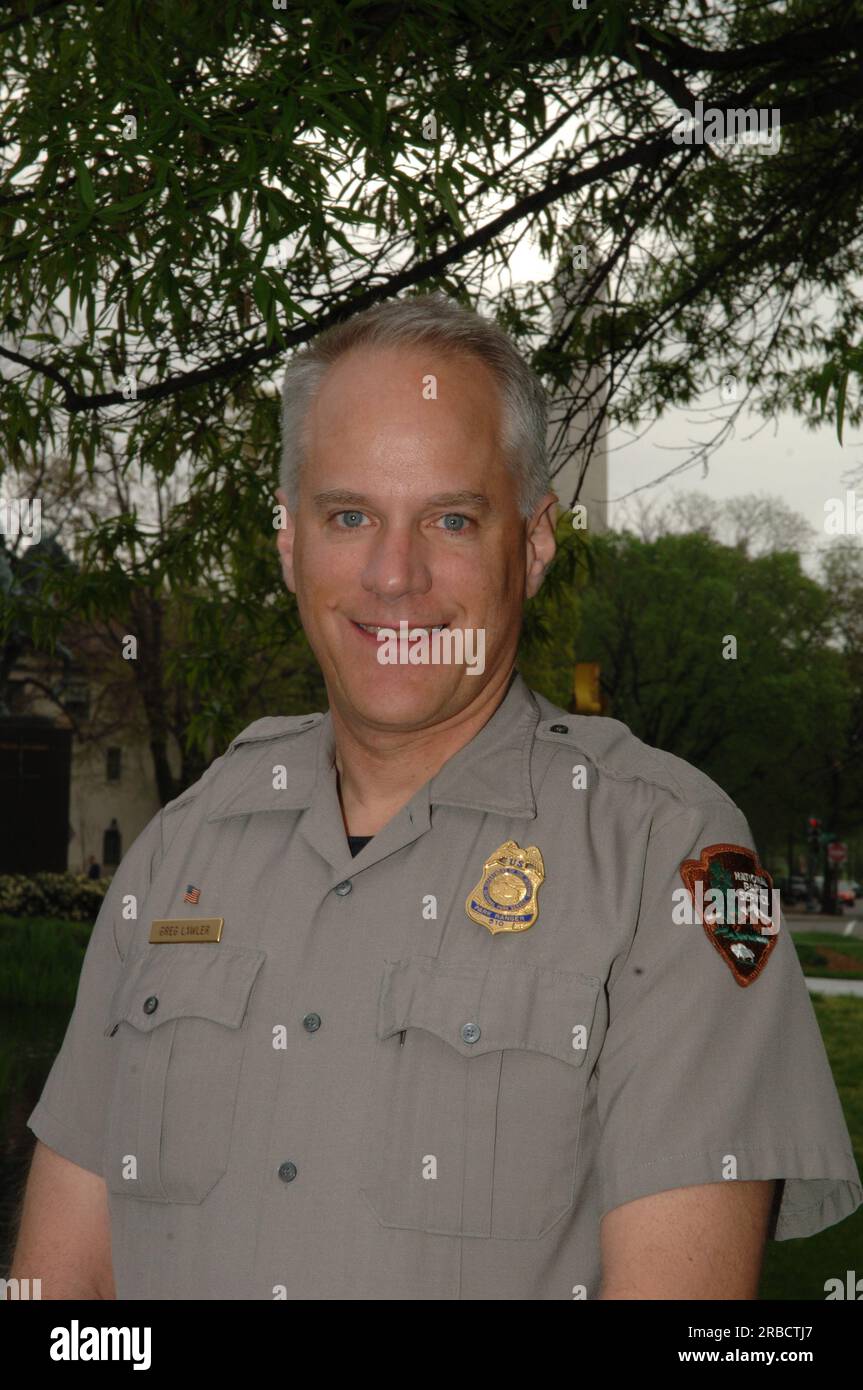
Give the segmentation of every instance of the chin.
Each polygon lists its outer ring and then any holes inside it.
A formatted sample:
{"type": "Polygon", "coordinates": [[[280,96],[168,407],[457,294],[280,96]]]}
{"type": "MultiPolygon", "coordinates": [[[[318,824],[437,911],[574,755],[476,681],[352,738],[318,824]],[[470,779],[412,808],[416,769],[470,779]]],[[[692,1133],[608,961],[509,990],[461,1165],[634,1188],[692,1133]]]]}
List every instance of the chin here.
{"type": "Polygon", "coordinates": [[[341,683],[348,706],[370,723],[380,725],[411,726],[432,717],[451,701],[458,685],[451,670],[388,668],[379,677],[366,680],[358,680],[355,674],[347,679],[342,675],[341,683]]]}

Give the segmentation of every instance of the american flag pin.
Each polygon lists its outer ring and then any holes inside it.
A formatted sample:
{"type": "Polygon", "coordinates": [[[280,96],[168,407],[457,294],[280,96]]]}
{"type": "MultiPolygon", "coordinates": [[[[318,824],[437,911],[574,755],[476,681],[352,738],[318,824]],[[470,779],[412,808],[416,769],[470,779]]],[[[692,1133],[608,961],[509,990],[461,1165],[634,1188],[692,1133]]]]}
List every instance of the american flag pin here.
{"type": "Polygon", "coordinates": [[[193,885],[187,885],[187,886],[183,901],[193,904],[197,904],[200,898],[201,890],[193,885]]]}

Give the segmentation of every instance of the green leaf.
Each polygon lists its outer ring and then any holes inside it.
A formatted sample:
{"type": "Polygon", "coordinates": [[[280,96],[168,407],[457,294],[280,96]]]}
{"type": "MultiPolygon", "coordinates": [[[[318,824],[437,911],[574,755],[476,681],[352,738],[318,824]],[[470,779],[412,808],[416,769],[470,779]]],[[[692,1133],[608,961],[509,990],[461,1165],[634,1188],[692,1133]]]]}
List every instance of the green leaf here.
{"type": "Polygon", "coordinates": [[[836,386],[836,424],[838,443],[843,444],[843,434],[845,405],[846,399],[849,373],[845,371],[840,376],[836,386]]]}
{"type": "Polygon", "coordinates": [[[106,221],[111,221],[139,206],[152,196],[152,190],[148,189],[100,210],[100,217],[106,221]]]}
{"type": "Polygon", "coordinates": [[[257,274],[254,278],[252,292],[256,304],[262,317],[266,319],[269,313],[273,297],[273,287],[268,279],[263,274],[257,274]]]}
{"type": "Polygon", "coordinates": [[[91,178],[85,164],[80,160],[75,160],[78,191],[82,204],[91,213],[95,207],[95,194],[91,178]]]}
{"type": "Polygon", "coordinates": [[[433,181],[434,187],[459,236],[464,238],[465,232],[463,223],[453,196],[451,188],[445,171],[441,170],[435,174],[433,181]]]}

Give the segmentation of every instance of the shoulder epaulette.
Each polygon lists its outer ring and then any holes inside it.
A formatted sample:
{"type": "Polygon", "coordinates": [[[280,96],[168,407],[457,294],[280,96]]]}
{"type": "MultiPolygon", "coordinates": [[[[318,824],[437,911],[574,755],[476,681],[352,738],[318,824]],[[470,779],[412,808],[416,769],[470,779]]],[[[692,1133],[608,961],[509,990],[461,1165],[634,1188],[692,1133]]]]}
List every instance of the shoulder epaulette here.
{"type": "Polygon", "coordinates": [[[321,712],[287,717],[270,716],[256,720],[233,739],[223,754],[216,757],[199,779],[162,808],[164,812],[172,812],[195,800],[215,777],[234,750],[242,745],[263,742],[294,734],[301,733],[316,726],[325,717],[321,712]]]}
{"type": "Polygon", "coordinates": [[[322,712],[309,713],[311,714],[292,716],[272,716],[260,718],[252,723],[234,738],[226,751],[229,753],[242,744],[267,741],[287,735],[306,731],[320,723],[324,717],[322,712]]]}
{"type": "Polygon", "coordinates": [[[561,712],[555,716],[542,719],[536,727],[537,740],[556,742],[579,750],[604,774],[621,781],[640,780],[664,789],[685,803],[714,799],[732,801],[718,784],[691,764],[673,754],[644,743],[621,721],[609,717],[577,715],[561,712]]]}

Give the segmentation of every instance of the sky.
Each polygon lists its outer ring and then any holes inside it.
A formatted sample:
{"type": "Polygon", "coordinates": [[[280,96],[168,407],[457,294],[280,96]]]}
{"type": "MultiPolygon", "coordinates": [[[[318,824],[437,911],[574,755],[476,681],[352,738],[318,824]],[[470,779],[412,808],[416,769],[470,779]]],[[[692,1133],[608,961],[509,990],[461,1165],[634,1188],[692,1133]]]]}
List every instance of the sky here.
{"type": "MultiPolygon", "coordinates": [[[[717,431],[716,415],[719,396],[713,384],[691,407],[670,409],[634,442],[630,430],[614,430],[608,435],[609,522],[613,528],[621,499],[641,488],[640,498],[663,506],[681,491],[703,491],[704,496],[718,500],[755,493],[778,497],[807,520],[818,533],[818,544],[832,539],[825,531],[825,501],[845,498],[846,490],[853,490],[852,474],[857,473],[856,494],[859,499],[859,535],[863,544],[863,431],[844,425],[844,445],[840,445],[832,420],[812,431],[790,410],[767,422],[747,408],[740,411],[733,431],[710,457],[706,477],[699,462],[674,477],[655,482],[686,459],[694,441],[707,442],[717,431]]],[[[524,238],[511,258],[510,271],[515,281],[549,281],[552,268],[534,241],[524,238]]],[[[812,311],[823,325],[833,318],[837,307],[824,294],[816,298],[812,311]]],[[[718,411],[724,419],[733,408],[723,404],[718,411]]],[[[857,283],[854,292],[863,295],[863,284],[857,283]]],[[[848,395],[857,391],[853,380],[848,395]]]]}
{"type": "MultiPolygon", "coordinates": [[[[826,539],[824,502],[830,498],[844,498],[850,484],[847,474],[863,468],[863,438],[859,430],[844,429],[844,446],[839,444],[833,422],[811,432],[801,419],[789,412],[768,423],[747,411],[739,415],[734,434],[710,458],[707,478],[703,477],[700,464],[639,494],[647,499],[669,500],[676,491],[699,491],[717,500],[757,492],[779,497],[807,520],[826,539]]],[[[673,408],[640,441],[632,443],[629,434],[618,429],[609,434],[609,469],[610,521],[614,525],[614,501],[652,481],[687,457],[684,453],[669,452],[709,433],[702,418],[716,398],[714,390],[701,401],[701,420],[698,410],[673,408]]],[[[855,488],[863,503],[863,477],[855,488]]]]}

